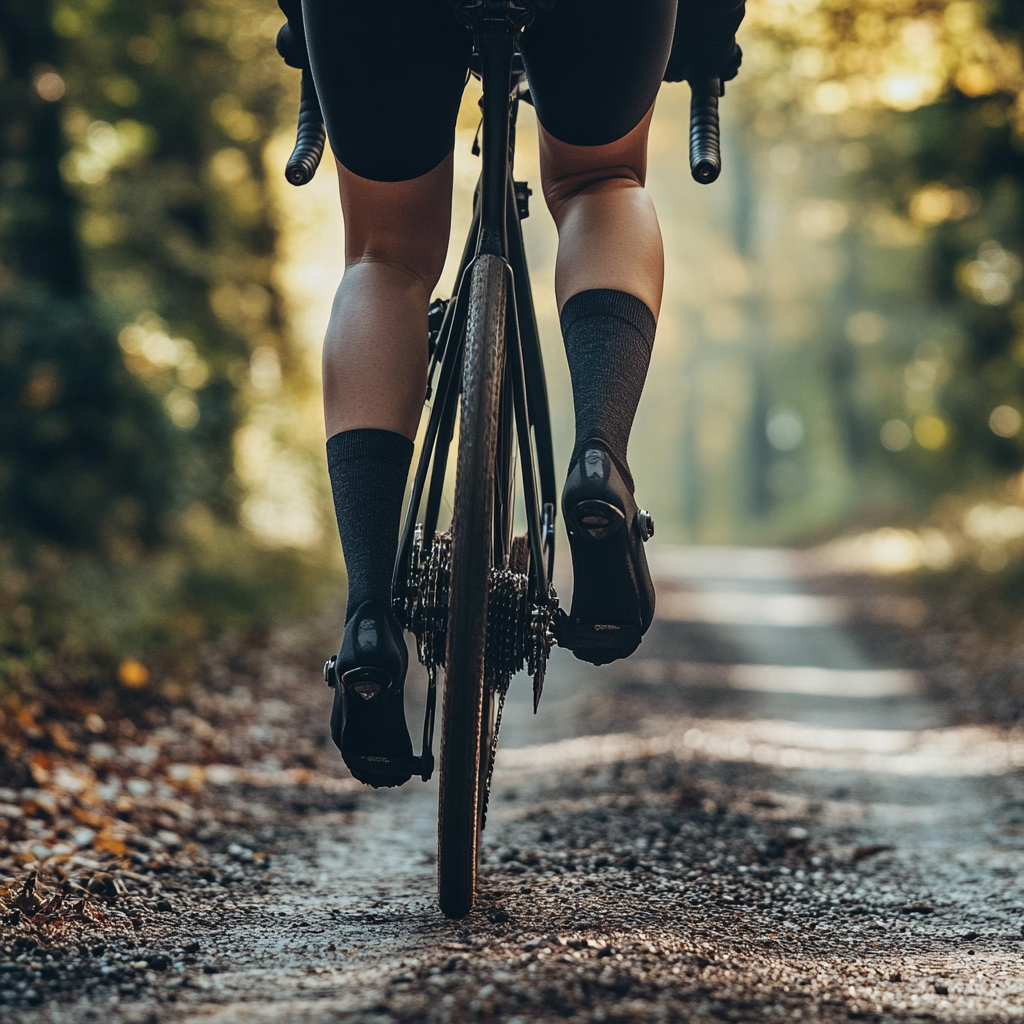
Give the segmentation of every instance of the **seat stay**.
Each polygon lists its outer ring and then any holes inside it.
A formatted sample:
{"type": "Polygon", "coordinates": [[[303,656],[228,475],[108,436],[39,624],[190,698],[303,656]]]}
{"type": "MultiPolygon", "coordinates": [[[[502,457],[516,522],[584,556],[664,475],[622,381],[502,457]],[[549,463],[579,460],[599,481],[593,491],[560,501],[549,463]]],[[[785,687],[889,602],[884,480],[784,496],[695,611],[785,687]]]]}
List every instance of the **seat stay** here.
{"type": "MultiPolygon", "coordinates": [[[[422,520],[422,542],[426,551],[436,534],[442,503],[450,449],[454,435],[456,418],[458,413],[460,385],[457,376],[458,369],[451,376],[445,395],[439,427],[433,450],[430,483],[422,520]]],[[[461,363],[463,352],[461,341],[453,347],[453,358],[461,363]]]]}
{"type": "MultiPolygon", "coordinates": [[[[508,209],[508,230],[509,262],[513,273],[514,291],[523,361],[529,421],[533,431],[541,508],[550,504],[550,525],[553,531],[558,499],[549,404],[540,338],[527,263],[520,216],[513,195],[510,199],[508,209]]],[[[514,183],[510,179],[510,189],[514,189],[514,183]]]]}
{"type": "MultiPolygon", "coordinates": [[[[453,335],[453,318],[456,311],[458,291],[448,303],[435,346],[428,363],[426,398],[428,402],[432,398],[434,376],[437,369],[444,360],[446,349],[453,335]]],[[[474,211],[471,224],[463,250],[456,279],[461,284],[467,269],[477,250],[480,224],[480,215],[478,199],[479,191],[479,181],[474,196],[474,211]]]]}
{"type": "MultiPolygon", "coordinates": [[[[438,379],[413,482],[402,530],[393,578],[393,597],[396,602],[404,600],[407,590],[407,579],[415,536],[418,515],[440,428],[450,413],[452,404],[457,407],[461,381],[461,367],[468,299],[462,287],[451,303],[451,318],[446,313],[447,337],[443,327],[437,350],[443,350],[438,379]]],[[[460,277],[468,281],[468,264],[460,277]]],[[[440,466],[442,480],[445,466],[440,466]]],[[[440,504],[440,491],[436,502],[440,504]]]]}
{"type": "Polygon", "coordinates": [[[529,411],[518,306],[515,290],[515,275],[511,266],[506,263],[509,280],[508,297],[509,303],[506,333],[506,374],[510,377],[516,429],[527,529],[531,553],[531,574],[537,600],[546,602],[548,595],[548,574],[544,552],[531,426],[529,411]]]}

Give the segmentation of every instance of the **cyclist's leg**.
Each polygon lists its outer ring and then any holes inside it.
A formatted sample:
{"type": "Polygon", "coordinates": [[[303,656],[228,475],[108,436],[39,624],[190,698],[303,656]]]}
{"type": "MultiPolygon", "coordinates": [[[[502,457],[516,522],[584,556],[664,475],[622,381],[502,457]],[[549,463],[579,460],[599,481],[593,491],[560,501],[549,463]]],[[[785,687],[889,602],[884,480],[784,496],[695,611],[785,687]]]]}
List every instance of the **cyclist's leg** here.
{"type": "MultiPolygon", "coordinates": [[[[424,395],[427,357],[426,321],[429,298],[441,273],[447,248],[453,163],[449,154],[436,168],[410,181],[378,182],[356,176],[339,164],[340,191],[345,221],[345,272],[337,293],[323,347],[323,385],[328,461],[337,520],[345,557],[348,580],[345,641],[339,666],[342,670],[373,664],[386,669],[395,677],[404,676],[406,665],[402,634],[390,610],[391,586],[397,549],[402,502],[424,395]],[[376,637],[375,649],[356,650],[356,635],[376,637]]],[[[367,721],[360,744],[349,738],[344,753],[381,754],[386,745],[367,721]]],[[[400,736],[401,756],[412,754],[407,733],[400,736]]],[[[336,713],[335,733],[343,726],[336,713]]]]}
{"type": "Polygon", "coordinates": [[[630,654],[653,618],[654,594],[642,548],[639,520],[626,458],[627,441],[648,370],[663,287],[663,250],[655,210],[645,189],[647,138],[655,98],[668,57],[675,17],[675,0],[636,5],[624,0],[561,0],[524,38],[524,49],[541,127],[541,165],[544,193],[559,231],[556,289],[573,388],[577,434],[563,501],[573,557],[575,582],[572,618],[585,635],[623,638],[616,646],[577,649],[577,655],[598,663],[630,654]],[[594,61],[594,53],[606,54],[607,60],[594,61]]]}
{"type": "Polygon", "coordinates": [[[442,269],[447,245],[452,168],[450,155],[437,167],[412,181],[378,182],[356,176],[339,164],[340,191],[345,221],[345,272],[335,299],[323,349],[323,378],[328,464],[349,584],[345,634],[338,660],[338,690],[332,715],[332,734],[355,778],[373,785],[397,785],[408,780],[412,745],[405,722],[402,690],[408,659],[400,626],[390,609],[391,588],[402,502],[425,388],[427,306],[442,269]]]}
{"type": "Polygon", "coordinates": [[[541,161],[544,193],[559,233],[555,285],[574,390],[577,430],[572,463],[583,445],[596,439],[603,441],[626,474],[626,447],[649,365],[663,289],[664,261],[661,235],[653,204],[645,188],[647,137],[652,111],[648,111],[641,122],[622,139],[600,146],[577,146],[559,141],[541,126],[541,161]]]}
{"type": "Polygon", "coordinates": [[[468,60],[469,39],[444,0],[390,0],[386,5],[354,0],[303,0],[303,15],[313,74],[338,168],[345,223],[345,273],[336,297],[324,347],[324,395],[328,464],[349,583],[345,635],[338,661],[339,674],[355,673],[337,689],[331,733],[356,777],[377,786],[405,782],[411,748],[400,697],[407,664],[404,640],[389,605],[402,502],[425,385],[427,305],[444,261],[448,238],[454,128],[468,60]]]}

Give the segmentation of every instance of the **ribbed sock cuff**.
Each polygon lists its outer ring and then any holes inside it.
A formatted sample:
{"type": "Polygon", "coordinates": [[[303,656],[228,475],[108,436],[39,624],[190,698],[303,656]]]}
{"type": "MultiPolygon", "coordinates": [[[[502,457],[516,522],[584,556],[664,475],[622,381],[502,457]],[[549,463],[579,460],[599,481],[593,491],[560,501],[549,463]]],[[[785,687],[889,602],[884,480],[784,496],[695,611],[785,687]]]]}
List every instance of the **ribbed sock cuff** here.
{"type": "Polygon", "coordinates": [[[637,330],[652,346],[656,328],[656,319],[649,307],[640,299],[628,293],[611,289],[591,289],[576,294],[569,298],[563,307],[560,318],[563,336],[579,321],[590,317],[605,316],[618,318],[637,330]]]}
{"type": "Polygon", "coordinates": [[[364,459],[371,459],[390,464],[409,466],[414,448],[414,443],[403,435],[387,430],[372,428],[361,428],[340,432],[331,436],[326,443],[328,464],[364,459]]]}

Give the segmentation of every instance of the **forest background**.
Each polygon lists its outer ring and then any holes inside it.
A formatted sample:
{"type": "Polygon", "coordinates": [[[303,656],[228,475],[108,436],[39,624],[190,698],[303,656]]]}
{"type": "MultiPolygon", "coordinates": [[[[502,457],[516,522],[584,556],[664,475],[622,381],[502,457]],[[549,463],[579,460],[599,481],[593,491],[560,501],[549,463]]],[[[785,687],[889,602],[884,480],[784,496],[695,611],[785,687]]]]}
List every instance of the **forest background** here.
{"type": "MultiPolygon", "coordinates": [[[[6,0],[0,11],[0,697],[17,701],[54,679],[84,692],[110,686],[179,698],[197,677],[202,643],[227,629],[259,636],[268,624],[298,618],[341,594],[344,578],[326,490],[316,349],[341,267],[342,230],[329,166],[307,190],[288,190],[282,172],[297,109],[298,76],[273,51],[282,16],[269,0],[6,0]]],[[[685,167],[686,86],[665,87],[652,133],[651,182],[667,241],[668,287],[654,369],[630,449],[634,471],[658,517],[659,539],[705,543],[817,543],[844,536],[847,555],[867,568],[980,587],[1012,618],[1024,583],[1024,67],[1021,54],[1024,11],[1016,0],[753,0],[741,32],[745,66],[723,102],[726,173],[711,190],[690,183],[685,167]]],[[[549,281],[554,235],[538,203],[526,226],[560,446],[568,451],[572,413],[549,281]]],[[[476,170],[467,148],[477,124],[471,89],[459,121],[455,249],[476,170]]],[[[520,175],[536,180],[535,149],[523,124],[520,175]]]]}

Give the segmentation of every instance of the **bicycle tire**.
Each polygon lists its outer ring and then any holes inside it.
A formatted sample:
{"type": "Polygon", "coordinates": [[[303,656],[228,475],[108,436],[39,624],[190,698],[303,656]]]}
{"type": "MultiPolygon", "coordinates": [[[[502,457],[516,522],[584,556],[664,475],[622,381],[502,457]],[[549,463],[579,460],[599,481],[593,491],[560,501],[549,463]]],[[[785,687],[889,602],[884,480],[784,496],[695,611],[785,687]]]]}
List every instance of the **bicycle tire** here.
{"type": "Polygon", "coordinates": [[[482,743],[490,730],[483,728],[488,581],[492,561],[495,463],[501,384],[504,366],[508,290],[507,265],[499,256],[481,255],[475,260],[470,275],[459,442],[452,524],[451,574],[445,683],[442,711],[438,831],[438,887],[440,908],[447,918],[464,918],[473,907],[486,773],[481,771],[482,743]]]}

